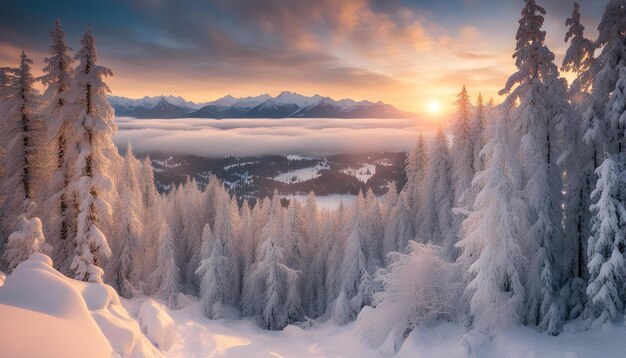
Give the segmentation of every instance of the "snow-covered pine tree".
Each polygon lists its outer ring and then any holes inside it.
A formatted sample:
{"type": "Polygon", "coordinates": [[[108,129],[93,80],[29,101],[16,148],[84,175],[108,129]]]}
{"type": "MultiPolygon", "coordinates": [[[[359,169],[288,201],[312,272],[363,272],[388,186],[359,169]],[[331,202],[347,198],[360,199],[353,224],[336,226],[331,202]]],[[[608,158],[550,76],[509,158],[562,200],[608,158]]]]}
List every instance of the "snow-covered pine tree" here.
{"type": "Polygon", "coordinates": [[[194,177],[192,180],[188,176],[181,193],[182,197],[181,214],[182,229],[181,236],[181,252],[181,269],[183,269],[185,274],[184,282],[188,284],[196,292],[199,285],[198,277],[194,274],[199,265],[202,242],[202,237],[204,213],[202,209],[204,208],[204,197],[194,177]]]}
{"type": "Polygon", "coordinates": [[[586,130],[585,141],[591,145],[596,163],[602,162],[595,171],[599,177],[592,195],[592,227],[587,249],[589,276],[589,283],[587,289],[588,303],[592,313],[602,322],[610,319],[615,320],[623,314],[624,298],[624,265],[623,258],[626,245],[624,243],[626,220],[624,212],[624,203],[626,199],[624,173],[626,158],[625,148],[626,68],[626,0],[612,0],[607,6],[599,27],[600,35],[595,45],[603,49],[595,61],[597,66],[590,99],[590,106],[583,116],[586,130]]]}
{"type": "MultiPolygon", "coordinates": [[[[285,249],[286,256],[291,255],[290,251],[293,250],[300,255],[300,258],[296,258],[290,262],[287,260],[287,266],[301,271],[303,275],[303,304],[310,317],[318,317],[321,313],[316,311],[318,296],[317,296],[319,285],[324,283],[325,277],[323,277],[325,269],[317,264],[325,264],[325,258],[318,257],[318,255],[324,255],[325,251],[321,249],[323,244],[321,241],[320,220],[316,197],[314,193],[310,191],[299,219],[301,223],[303,236],[303,241],[300,245],[293,243],[294,246],[283,246],[285,249]]],[[[283,228],[286,229],[287,221],[291,208],[291,204],[286,214],[283,228]]]]}
{"type": "Polygon", "coordinates": [[[420,212],[420,208],[423,202],[423,190],[428,160],[428,155],[425,140],[422,134],[420,134],[413,151],[409,152],[407,158],[405,165],[405,169],[407,181],[403,191],[407,192],[407,198],[409,206],[411,209],[411,214],[414,219],[414,231],[418,231],[422,219],[420,215],[425,214],[420,212]]]}
{"type": "Polygon", "coordinates": [[[43,112],[46,125],[45,141],[42,146],[43,151],[49,152],[50,179],[46,186],[46,200],[42,200],[41,216],[45,215],[45,224],[47,235],[55,250],[53,257],[62,272],[68,272],[68,262],[73,250],[73,241],[76,231],[76,212],[69,212],[75,209],[72,196],[67,188],[72,172],[72,164],[69,160],[68,152],[75,150],[73,146],[68,145],[69,137],[70,117],[65,109],[68,102],[67,93],[70,88],[73,78],[73,59],[70,54],[72,50],[67,44],[60,20],[56,19],[54,30],[48,32],[52,43],[50,47],[51,56],[44,59],[46,65],[43,70],[45,74],[38,79],[47,87],[43,94],[43,112]]]}
{"type": "Polygon", "coordinates": [[[296,289],[300,284],[301,272],[288,267],[283,263],[284,257],[284,250],[279,246],[282,223],[282,210],[279,194],[275,191],[271,204],[269,220],[262,230],[256,259],[249,278],[251,282],[245,286],[247,289],[244,295],[244,308],[249,315],[257,317],[265,329],[278,330],[284,328],[287,324],[302,319],[303,309],[298,303],[299,297],[296,289]]]}
{"type": "Polygon", "coordinates": [[[35,151],[35,144],[37,133],[39,95],[34,87],[35,80],[31,73],[32,60],[22,50],[18,68],[4,71],[6,84],[2,91],[2,102],[0,102],[0,140],[4,152],[2,158],[3,177],[0,183],[1,212],[5,213],[0,229],[0,237],[6,237],[16,229],[16,219],[21,215],[31,216],[32,202],[34,198],[34,184],[33,170],[36,164],[35,151]]]}
{"type": "Polygon", "coordinates": [[[80,63],[75,69],[73,83],[67,95],[72,107],[71,138],[78,151],[77,157],[68,159],[75,163],[72,181],[68,184],[77,200],[78,210],[75,241],[75,254],[70,268],[75,279],[92,282],[102,282],[103,271],[100,266],[111,254],[103,226],[110,220],[111,212],[110,202],[114,200],[115,192],[111,169],[120,162],[120,157],[110,138],[117,128],[113,120],[113,110],[108,103],[106,95],[110,90],[102,79],[112,75],[112,71],[97,64],[98,59],[95,38],[88,27],[81,40],[81,48],[74,58],[80,63]]]}
{"type": "Polygon", "coordinates": [[[12,233],[9,237],[3,254],[3,258],[7,264],[7,273],[11,273],[19,263],[29,258],[31,254],[38,252],[49,254],[51,247],[45,242],[45,238],[42,229],[42,224],[39,218],[35,217],[28,220],[25,215],[21,215],[18,219],[18,230],[12,233]]]}
{"type": "Polygon", "coordinates": [[[279,197],[276,194],[272,199],[266,198],[257,202],[253,210],[253,217],[255,222],[255,226],[261,229],[255,230],[257,237],[255,240],[257,243],[254,254],[254,258],[249,272],[244,278],[241,306],[243,315],[250,317],[256,317],[263,308],[257,297],[263,293],[263,285],[262,278],[257,279],[255,275],[259,270],[259,263],[264,257],[260,247],[263,241],[270,239],[279,241],[282,225],[282,211],[279,197]]]}
{"type": "Polygon", "coordinates": [[[140,170],[139,180],[143,199],[142,220],[144,227],[142,239],[143,247],[141,281],[145,283],[148,295],[156,289],[148,279],[157,266],[158,246],[158,240],[154,239],[159,237],[163,227],[166,223],[163,210],[163,200],[157,190],[155,184],[153,171],[150,158],[146,156],[142,162],[140,170]]]}
{"type": "Polygon", "coordinates": [[[183,184],[176,185],[172,184],[173,188],[167,196],[166,198],[165,215],[167,223],[174,238],[175,243],[174,247],[175,253],[176,263],[179,269],[181,286],[185,284],[186,274],[185,269],[187,266],[185,261],[186,251],[185,242],[182,235],[183,227],[182,208],[185,204],[185,196],[183,184]]]}
{"type": "Polygon", "coordinates": [[[249,272],[251,266],[254,260],[254,255],[256,247],[255,242],[254,222],[251,210],[247,199],[242,202],[240,210],[241,225],[240,230],[240,237],[239,242],[241,242],[242,266],[241,270],[244,281],[249,272]]]}
{"type": "Polygon", "coordinates": [[[241,258],[241,246],[237,240],[238,236],[239,224],[238,208],[233,206],[229,195],[222,186],[216,191],[214,199],[216,207],[215,220],[213,231],[213,237],[221,242],[224,255],[228,260],[228,267],[227,276],[229,284],[225,293],[226,303],[235,307],[239,301],[241,290],[241,258]]]}
{"type": "Polygon", "coordinates": [[[553,63],[554,55],[545,45],[545,31],[541,31],[546,11],[533,0],[526,0],[516,38],[517,43],[514,55],[518,71],[510,77],[500,94],[508,94],[507,101],[512,104],[519,100],[519,106],[511,113],[512,123],[517,124],[521,138],[520,155],[524,173],[524,199],[528,203],[531,225],[524,248],[531,259],[526,283],[527,303],[527,322],[538,325],[550,334],[558,334],[564,319],[564,310],[558,296],[562,283],[567,280],[556,260],[563,246],[562,217],[562,170],[557,164],[559,157],[564,153],[563,142],[563,129],[568,128],[572,109],[567,100],[565,80],[560,78],[557,66],[553,63]]]}
{"type": "Polygon", "coordinates": [[[421,204],[421,217],[420,229],[417,233],[418,240],[423,243],[432,243],[444,247],[444,251],[452,257],[455,256],[453,244],[454,245],[456,241],[456,236],[452,227],[452,212],[454,197],[454,188],[452,182],[452,161],[448,147],[448,142],[446,136],[442,127],[440,126],[432,143],[429,152],[429,163],[427,169],[424,185],[426,189],[421,204]]]}
{"type": "Polygon", "coordinates": [[[120,175],[121,179],[117,186],[119,198],[115,204],[115,220],[117,231],[112,246],[113,255],[107,267],[109,280],[123,297],[129,298],[144,290],[140,281],[144,255],[143,233],[144,231],[142,194],[139,180],[141,163],[134,156],[131,145],[129,142],[120,175]]]}
{"type": "Polygon", "coordinates": [[[175,239],[168,225],[164,223],[158,237],[153,239],[158,240],[158,265],[153,274],[154,280],[157,284],[156,295],[160,298],[166,301],[170,308],[176,308],[177,302],[177,295],[181,290],[180,271],[177,265],[175,239]]]}
{"type": "Polygon", "coordinates": [[[200,278],[200,289],[199,293],[203,304],[206,315],[211,319],[218,319],[224,317],[224,305],[228,304],[229,283],[229,258],[225,256],[223,239],[219,237],[214,238],[211,231],[209,224],[206,224],[203,231],[202,242],[202,248],[200,265],[195,272],[200,278]]]}
{"type": "Polygon", "coordinates": [[[525,295],[523,281],[527,261],[520,246],[527,229],[526,216],[526,206],[522,198],[521,185],[510,133],[508,122],[508,110],[496,123],[494,134],[481,152],[486,160],[486,167],[484,171],[479,172],[473,180],[472,185],[480,189],[470,212],[462,225],[462,240],[456,244],[462,250],[458,260],[467,283],[466,294],[469,299],[470,312],[474,320],[475,326],[487,330],[493,330],[504,325],[514,324],[523,312],[525,295]]]}
{"type": "MultiPolygon", "coordinates": [[[[304,236],[300,233],[300,224],[296,212],[297,202],[295,199],[290,201],[289,206],[283,212],[283,220],[279,242],[280,246],[284,251],[284,264],[291,268],[305,272],[304,269],[307,265],[307,261],[311,261],[309,256],[313,251],[308,251],[304,236]]],[[[299,291],[301,296],[304,296],[304,286],[299,286],[293,289],[299,291]]],[[[302,282],[302,284],[309,284],[313,282],[302,282]]],[[[303,276],[311,280],[314,278],[312,277],[303,276]]],[[[305,217],[305,224],[308,220],[305,217]]],[[[309,219],[316,220],[314,217],[309,219]]]]}
{"type": "Polygon", "coordinates": [[[333,234],[333,243],[330,247],[326,264],[326,272],[325,283],[327,316],[331,314],[330,309],[334,300],[340,295],[341,287],[341,277],[340,273],[343,260],[344,244],[346,238],[344,234],[347,214],[347,209],[341,199],[338,208],[333,212],[329,229],[333,234]]]}
{"type": "Polygon", "coordinates": [[[593,82],[594,70],[594,53],[596,49],[594,42],[589,39],[584,37],[584,32],[585,28],[581,22],[580,5],[575,1],[573,11],[571,17],[566,20],[566,24],[568,30],[565,36],[565,43],[570,42],[570,46],[567,50],[563,59],[561,70],[564,71],[574,72],[577,76],[570,86],[569,93],[569,97],[572,104],[579,108],[584,108],[586,104],[593,82]]]}
{"type": "Polygon", "coordinates": [[[615,160],[613,156],[609,156],[596,171],[599,177],[596,188],[592,193],[593,204],[591,210],[593,214],[592,221],[592,235],[589,240],[588,253],[589,260],[588,265],[590,277],[587,292],[592,313],[602,322],[609,320],[616,320],[622,317],[624,308],[626,284],[624,278],[626,274],[626,268],[624,260],[624,248],[626,244],[626,208],[624,204],[624,179],[625,171],[623,161],[615,160]]]}
{"type": "Polygon", "coordinates": [[[610,95],[614,90],[622,68],[626,66],[626,45],[624,41],[624,29],[626,25],[626,0],[611,0],[607,6],[602,19],[598,27],[599,37],[595,43],[596,48],[602,48],[601,52],[594,61],[593,74],[593,83],[588,107],[583,116],[583,120],[585,131],[584,139],[587,144],[591,145],[595,161],[598,167],[604,158],[605,152],[612,153],[616,152],[616,142],[612,137],[615,133],[610,126],[607,113],[610,109],[607,105],[610,95]]]}
{"type": "Polygon", "coordinates": [[[587,242],[590,235],[590,226],[591,214],[588,208],[591,204],[590,195],[595,186],[596,178],[594,171],[596,166],[591,148],[583,142],[582,120],[581,112],[588,105],[593,77],[595,44],[584,36],[584,27],[580,21],[579,3],[575,3],[571,18],[567,19],[566,24],[568,31],[565,37],[565,42],[571,41],[562,63],[562,70],[576,73],[577,77],[569,87],[568,96],[569,101],[578,110],[572,112],[572,124],[563,140],[568,152],[560,159],[565,170],[564,181],[565,202],[564,207],[564,229],[567,234],[562,262],[566,275],[572,278],[564,283],[569,290],[563,290],[562,295],[567,296],[567,312],[570,319],[574,319],[582,313],[586,298],[585,288],[588,277],[586,266],[586,260],[587,242]]]}
{"type": "Polygon", "coordinates": [[[372,297],[376,290],[374,281],[368,268],[367,255],[364,238],[368,235],[362,231],[367,227],[363,221],[368,217],[363,214],[367,212],[366,202],[360,191],[355,204],[353,215],[354,219],[352,224],[351,231],[345,243],[343,260],[341,264],[340,275],[340,280],[341,290],[339,298],[335,301],[333,308],[332,317],[335,322],[342,325],[354,320],[363,307],[371,304],[372,297]]]}
{"type": "Polygon", "coordinates": [[[322,209],[320,212],[320,232],[321,236],[320,245],[317,252],[315,253],[313,267],[319,272],[314,278],[314,290],[316,299],[312,308],[316,315],[309,313],[308,317],[321,317],[326,313],[329,296],[327,289],[328,275],[328,262],[333,246],[338,245],[338,240],[334,231],[333,212],[329,209],[322,209]]]}
{"type": "Polygon", "coordinates": [[[398,191],[397,185],[395,180],[393,180],[389,183],[387,192],[384,196],[381,204],[381,216],[384,228],[384,224],[388,222],[388,219],[391,211],[398,201],[399,196],[398,191]]]}
{"type": "Polygon", "coordinates": [[[384,238],[382,217],[380,200],[376,197],[371,187],[370,187],[366,193],[365,202],[365,218],[362,222],[365,226],[364,231],[365,235],[364,239],[364,243],[367,254],[368,269],[372,274],[378,269],[383,266],[383,238],[384,238]]]}
{"type": "MultiPolygon", "coordinates": [[[[475,161],[474,154],[474,145],[476,140],[474,130],[473,116],[472,115],[473,110],[470,99],[464,85],[461,91],[458,95],[455,103],[457,107],[456,113],[451,124],[451,128],[453,139],[452,146],[450,152],[452,159],[452,179],[454,187],[454,206],[457,208],[468,208],[472,203],[461,199],[467,199],[463,195],[470,186],[473,177],[475,173],[474,165],[475,161]]],[[[461,223],[459,219],[455,218],[455,226],[461,223]]]]}
{"type": "MultiPolygon", "coordinates": [[[[476,104],[472,124],[472,134],[471,136],[474,150],[473,155],[474,161],[473,168],[475,173],[484,170],[484,161],[481,157],[480,153],[485,144],[486,138],[485,132],[487,112],[482,93],[479,93],[476,104]]],[[[473,202],[474,197],[467,199],[470,207],[473,202]]]]}
{"type": "Polygon", "coordinates": [[[411,211],[409,204],[408,193],[403,191],[400,195],[396,205],[392,208],[387,220],[383,239],[385,259],[390,252],[403,252],[406,248],[407,243],[415,238],[413,227],[413,219],[411,215],[411,211]]]}

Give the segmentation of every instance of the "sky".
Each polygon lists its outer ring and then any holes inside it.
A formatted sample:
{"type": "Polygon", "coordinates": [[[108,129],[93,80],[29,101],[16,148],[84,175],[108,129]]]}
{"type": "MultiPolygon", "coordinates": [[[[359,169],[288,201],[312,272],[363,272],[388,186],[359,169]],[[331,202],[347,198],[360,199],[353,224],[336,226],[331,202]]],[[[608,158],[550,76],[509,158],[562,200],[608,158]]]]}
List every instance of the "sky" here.
{"type": "MultiPolygon", "coordinates": [[[[106,81],[114,94],[134,98],[157,95],[178,95],[197,102],[210,101],[228,94],[238,97],[265,94],[276,95],[286,89],[306,95],[319,94],[337,99],[346,98],[387,102],[403,110],[423,113],[440,105],[443,114],[452,111],[454,97],[464,83],[473,98],[480,92],[499,103],[498,91],[515,69],[512,57],[522,0],[170,0],[0,0],[0,66],[15,65],[21,48],[35,60],[35,72],[40,74],[50,45],[46,31],[52,28],[55,18],[61,18],[70,45],[76,49],[82,32],[88,24],[96,36],[101,64],[112,69],[115,75],[106,81]]],[[[565,20],[571,13],[573,1],[565,0],[538,0],[548,13],[546,19],[547,43],[560,62],[567,46],[564,42],[565,20]]],[[[597,37],[597,25],[608,0],[580,0],[583,20],[590,38],[597,37]]]]}

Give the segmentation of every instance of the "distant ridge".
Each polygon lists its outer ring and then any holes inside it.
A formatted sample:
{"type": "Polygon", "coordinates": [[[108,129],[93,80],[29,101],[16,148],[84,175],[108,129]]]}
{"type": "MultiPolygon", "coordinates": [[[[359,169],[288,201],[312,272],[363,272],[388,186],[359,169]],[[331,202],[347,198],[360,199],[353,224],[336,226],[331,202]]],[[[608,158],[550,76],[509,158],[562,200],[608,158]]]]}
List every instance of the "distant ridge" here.
{"type": "Polygon", "coordinates": [[[228,118],[403,118],[416,117],[414,113],[402,111],[384,102],[357,101],[350,99],[335,100],[331,98],[318,95],[308,97],[292,92],[284,91],[275,97],[265,94],[253,97],[236,98],[228,95],[214,101],[205,103],[195,103],[176,96],[166,96],[146,97],[139,99],[133,99],[116,96],[109,96],[109,102],[115,110],[117,116],[124,116],[142,118],[182,118],[186,117],[223,119],[228,118]]]}

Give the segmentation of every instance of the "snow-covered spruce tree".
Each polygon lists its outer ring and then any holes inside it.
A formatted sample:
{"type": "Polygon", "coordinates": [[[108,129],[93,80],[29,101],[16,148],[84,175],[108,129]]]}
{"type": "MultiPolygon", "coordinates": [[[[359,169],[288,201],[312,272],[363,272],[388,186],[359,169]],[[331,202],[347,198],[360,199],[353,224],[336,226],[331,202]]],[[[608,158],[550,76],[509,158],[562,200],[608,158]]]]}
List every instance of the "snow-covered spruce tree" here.
{"type": "Polygon", "coordinates": [[[545,32],[541,30],[544,20],[545,10],[533,0],[526,0],[516,38],[517,43],[514,55],[518,71],[509,78],[501,94],[508,94],[507,101],[511,103],[520,102],[511,115],[512,123],[516,124],[521,138],[520,154],[524,175],[524,199],[529,207],[530,227],[526,241],[522,246],[530,260],[526,283],[526,322],[538,325],[550,334],[557,335],[564,320],[564,310],[558,296],[562,283],[568,279],[556,259],[563,247],[562,216],[562,169],[557,165],[557,161],[564,152],[563,141],[563,130],[570,125],[572,109],[567,100],[565,80],[559,78],[559,72],[554,62],[554,55],[545,44],[545,32]]]}
{"type": "Polygon", "coordinates": [[[403,191],[400,195],[396,205],[392,208],[387,220],[384,233],[384,238],[383,242],[385,255],[391,252],[403,252],[406,248],[407,243],[415,238],[413,227],[413,219],[411,215],[411,211],[409,204],[408,193],[403,191]]]}
{"type": "Polygon", "coordinates": [[[368,269],[372,274],[379,268],[383,266],[383,240],[384,239],[380,200],[375,195],[370,187],[367,192],[365,199],[365,219],[361,222],[365,225],[364,232],[365,234],[364,239],[365,239],[364,243],[367,254],[368,269]]]}
{"type": "Polygon", "coordinates": [[[2,101],[0,105],[0,139],[3,148],[2,165],[4,175],[0,181],[0,196],[1,200],[0,212],[5,213],[0,230],[0,237],[4,238],[16,229],[16,218],[23,214],[31,215],[30,210],[34,195],[35,178],[32,171],[36,165],[35,146],[37,131],[39,95],[34,88],[35,80],[31,73],[32,60],[22,50],[18,68],[4,71],[6,84],[2,90],[2,101]]]}
{"type": "Polygon", "coordinates": [[[56,19],[54,30],[48,32],[52,43],[50,47],[51,56],[45,59],[44,75],[38,79],[47,87],[42,96],[43,114],[46,125],[45,141],[41,147],[42,154],[48,156],[49,161],[47,170],[50,176],[49,182],[45,185],[45,200],[42,200],[41,214],[45,219],[45,228],[50,241],[55,249],[53,256],[60,270],[67,273],[69,268],[68,261],[72,254],[76,223],[76,212],[71,212],[75,207],[72,196],[68,189],[68,184],[72,174],[72,164],[69,160],[68,152],[75,150],[74,146],[68,145],[69,138],[70,118],[66,110],[68,102],[67,94],[73,81],[73,59],[70,54],[72,49],[67,45],[64,32],[59,19],[56,19]]]}
{"type": "Polygon", "coordinates": [[[598,27],[599,37],[595,43],[596,48],[602,48],[601,52],[594,61],[592,90],[588,108],[583,115],[583,123],[585,130],[584,140],[587,144],[591,145],[595,161],[598,167],[604,158],[605,152],[612,153],[616,152],[616,142],[613,137],[616,133],[611,129],[607,113],[610,109],[607,105],[610,95],[615,89],[621,68],[626,67],[626,45],[624,41],[624,29],[626,25],[626,0],[612,0],[607,6],[602,19],[598,27]]]}
{"type": "MultiPolygon", "coordinates": [[[[283,246],[286,250],[286,255],[290,255],[290,250],[295,249],[300,256],[291,262],[287,261],[287,265],[292,268],[302,271],[303,275],[303,304],[308,315],[314,318],[319,316],[322,312],[317,311],[318,302],[326,299],[318,297],[318,293],[324,293],[320,289],[324,284],[325,262],[327,253],[323,248],[323,244],[321,241],[320,220],[316,197],[314,193],[310,192],[301,213],[300,221],[303,229],[303,244],[299,248],[292,246],[283,246]]],[[[287,220],[289,216],[290,207],[286,214],[285,218],[284,229],[288,224],[287,220]]]]}
{"type": "Polygon", "coordinates": [[[150,280],[150,276],[157,266],[158,246],[158,240],[154,239],[159,237],[165,223],[163,208],[163,200],[157,190],[154,179],[154,175],[150,159],[146,156],[141,164],[139,179],[143,201],[142,199],[142,222],[144,226],[142,238],[143,247],[142,262],[140,276],[140,280],[146,284],[146,293],[150,294],[155,291],[155,287],[150,280]]]}
{"type": "Polygon", "coordinates": [[[95,39],[89,27],[81,39],[81,48],[74,58],[80,63],[75,69],[73,82],[68,95],[72,108],[71,138],[78,150],[78,157],[67,159],[74,162],[74,171],[72,180],[68,186],[74,193],[78,207],[75,242],[75,254],[70,268],[75,279],[92,282],[102,282],[103,271],[101,267],[103,260],[109,257],[111,253],[103,228],[110,219],[111,211],[110,201],[115,197],[114,183],[110,175],[112,166],[119,162],[119,155],[111,140],[111,136],[117,130],[113,118],[113,110],[108,103],[106,95],[110,91],[102,78],[113,75],[110,70],[97,64],[97,55],[95,39]]]}
{"type": "MultiPolygon", "coordinates": [[[[289,267],[304,272],[304,269],[307,265],[307,261],[311,263],[307,255],[313,252],[307,249],[304,237],[300,231],[300,224],[297,217],[296,208],[298,204],[295,199],[290,201],[289,206],[283,212],[283,221],[281,230],[279,243],[284,252],[284,264],[289,267]]],[[[299,286],[294,289],[300,292],[300,296],[304,296],[304,286],[299,286]]],[[[312,282],[302,282],[302,284],[309,284],[312,282]]],[[[314,279],[311,276],[309,280],[314,279]]]]}
{"type": "Polygon", "coordinates": [[[525,295],[523,281],[527,261],[521,250],[520,243],[524,238],[527,227],[526,205],[522,199],[517,162],[512,146],[513,141],[509,132],[508,111],[496,122],[493,136],[481,152],[486,159],[486,167],[484,171],[479,172],[473,180],[472,185],[480,189],[468,217],[462,223],[462,240],[456,244],[462,251],[458,259],[468,284],[466,290],[471,315],[475,326],[489,332],[506,325],[511,325],[518,321],[523,312],[525,295]]]}
{"type": "MultiPolygon", "coordinates": [[[[486,128],[486,118],[488,115],[488,110],[485,105],[482,93],[479,93],[474,112],[471,135],[474,150],[473,153],[474,163],[473,165],[474,173],[484,170],[484,161],[480,154],[481,151],[484,146],[486,139],[485,126],[486,128]]],[[[474,197],[466,199],[470,207],[473,202],[474,197]]]]}
{"type": "MultiPolygon", "coordinates": [[[[329,299],[328,287],[327,283],[329,280],[328,276],[331,274],[328,270],[328,261],[334,245],[340,245],[334,230],[333,211],[329,209],[322,209],[320,212],[320,224],[321,244],[318,248],[319,252],[315,252],[314,262],[314,266],[317,271],[319,276],[314,278],[314,287],[315,293],[314,310],[318,317],[324,316],[327,311],[329,299]]],[[[307,316],[313,317],[312,313],[307,316]]]]}
{"type": "MultiPolygon", "coordinates": [[[[461,199],[467,199],[463,195],[470,186],[473,177],[475,173],[474,164],[475,160],[474,155],[474,145],[476,140],[474,131],[472,114],[473,110],[470,99],[465,86],[463,86],[462,90],[457,96],[456,104],[457,108],[456,112],[451,123],[451,128],[453,139],[452,146],[450,151],[452,159],[452,179],[455,193],[454,204],[455,208],[467,208],[472,202],[465,202],[461,199]]],[[[460,223],[460,220],[455,219],[455,223],[460,223]]]]}
{"type": "MultiPolygon", "coordinates": [[[[14,69],[7,67],[0,67],[0,103],[3,103],[7,97],[8,93],[9,84],[10,78],[14,70],[14,69]]],[[[0,213],[0,257],[2,256],[5,239],[4,225],[8,216],[6,212],[2,211],[0,213]]],[[[0,148],[0,179],[4,180],[6,174],[4,168],[4,157],[5,149],[3,144],[0,148]]],[[[0,193],[0,207],[4,202],[4,197],[5,193],[0,193]]],[[[1,258],[0,260],[0,270],[3,267],[1,258]]]]}
{"type": "Polygon", "coordinates": [[[590,276],[587,292],[590,306],[596,317],[602,322],[609,320],[616,320],[622,316],[625,302],[625,281],[626,269],[624,261],[624,251],[626,236],[626,209],[623,198],[624,172],[623,162],[617,161],[612,157],[608,157],[597,170],[598,178],[596,189],[592,193],[592,197],[596,202],[590,207],[593,214],[592,225],[592,235],[589,240],[588,254],[589,258],[588,264],[590,276]]]}
{"type": "Polygon", "coordinates": [[[34,218],[28,219],[23,215],[18,218],[18,223],[19,229],[11,234],[8,238],[3,257],[7,264],[7,273],[11,273],[19,263],[29,258],[31,254],[38,252],[48,254],[51,248],[46,242],[42,229],[42,224],[39,218],[34,218]]]}
{"type": "Polygon", "coordinates": [[[185,242],[182,235],[183,228],[182,209],[185,203],[184,196],[185,194],[183,184],[176,185],[178,186],[173,185],[173,188],[167,196],[166,199],[165,215],[168,226],[169,226],[175,242],[174,249],[175,250],[174,254],[181,276],[179,280],[184,287],[185,277],[186,279],[185,270],[187,266],[185,261],[186,253],[186,249],[185,242]]]}
{"type": "Polygon", "coordinates": [[[117,229],[112,247],[113,255],[107,267],[107,275],[108,279],[123,297],[128,298],[143,291],[143,285],[140,280],[144,256],[143,231],[144,231],[142,194],[139,179],[141,163],[135,158],[129,142],[120,175],[121,179],[117,186],[119,198],[114,205],[115,209],[114,217],[117,229]]]}
{"type": "Polygon", "coordinates": [[[184,271],[184,282],[191,286],[196,292],[199,285],[198,277],[195,275],[195,271],[198,267],[200,260],[200,255],[202,244],[201,238],[204,224],[203,219],[204,196],[195,179],[191,179],[188,177],[184,185],[181,193],[182,197],[181,214],[182,229],[181,236],[181,267],[184,271]]]}
{"type": "Polygon", "coordinates": [[[393,208],[398,202],[399,195],[397,186],[396,181],[391,181],[388,185],[388,191],[384,196],[381,205],[381,216],[384,227],[388,221],[389,215],[393,208]]]}
{"type": "Polygon", "coordinates": [[[565,170],[564,181],[565,200],[564,205],[564,229],[567,234],[562,260],[565,273],[571,279],[564,283],[566,288],[561,293],[567,303],[568,318],[573,319],[581,314],[585,305],[585,288],[588,277],[586,266],[586,260],[587,242],[590,235],[590,226],[591,214],[588,208],[591,204],[590,195],[595,185],[596,178],[594,171],[596,166],[593,155],[592,148],[584,143],[581,112],[588,105],[593,77],[595,44],[584,36],[584,27],[580,21],[579,5],[575,2],[572,17],[567,19],[566,24],[568,31],[565,37],[565,42],[571,41],[570,45],[563,60],[561,70],[577,73],[577,77],[569,87],[568,96],[569,101],[578,110],[571,112],[572,120],[564,138],[566,153],[559,159],[565,170]]]}
{"type": "Polygon", "coordinates": [[[407,199],[410,208],[414,223],[414,231],[418,231],[418,226],[422,221],[420,215],[425,214],[420,212],[420,207],[423,201],[422,195],[424,195],[423,190],[426,174],[426,170],[428,162],[428,156],[427,149],[423,135],[420,134],[413,151],[409,152],[406,160],[405,167],[407,182],[403,190],[407,193],[407,199]]]}
{"type": "Polygon", "coordinates": [[[251,210],[248,201],[244,200],[241,206],[240,211],[241,225],[239,235],[240,235],[239,242],[241,242],[242,266],[241,270],[243,282],[247,275],[254,259],[255,245],[255,240],[254,223],[251,210]]]}
{"type": "Polygon", "coordinates": [[[153,239],[158,240],[158,265],[153,274],[154,280],[157,283],[156,296],[166,301],[170,308],[176,308],[177,303],[176,299],[178,294],[181,290],[180,271],[177,265],[176,254],[176,244],[175,239],[168,225],[164,223],[158,237],[153,239]]]}
{"type": "Polygon", "coordinates": [[[262,230],[256,258],[249,278],[252,282],[245,286],[247,289],[244,295],[244,308],[248,315],[257,317],[264,328],[272,330],[278,330],[283,328],[288,324],[302,319],[303,310],[298,301],[302,301],[296,289],[300,286],[301,272],[290,268],[283,263],[284,257],[284,250],[279,245],[279,241],[282,223],[282,210],[279,194],[275,190],[271,205],[269,220],[262,230]]]}
{"type": "Polygon", "coordinates": [[[241,286],[241,247],[237,240],[239,223],[238,208],[233,206],[229,195],[221,185],[214,197],[216,208],[215,221],[213,229],[213,237],[221,242],[224,253],[224,256],[228,258],[228,269],[227,273],[228,285],[225,295],[226,303],[235,307],[239,301],[241,286]]]}
{"type": "Polygon", "coordinates": [[[229,258],[225,256],[224,249],[224,244],[221,237],[213,238],[209,224],[205,224],[202,239],[202,248],[200,265],[195,273],[200,277],[200,289],[199,293],[203,304],[206,315],[211,319],[218,319],[224,317],[224,305],[228,303],[227,295],[229,291],[229,258]]]}
{"type": "Polygon", "coordinates": [[[326,293],[326,316],[330,316],[333,301],[339,297],[341,290],[341,281],[340,273],[343,260],[344,244],[346,238],[345,234],[345,230],[347,219],[347,210],[342,200],[340,200],[339,206],[334,212],[331,219],[333,221],[327,225],[331,226],[328,230],[333,233],[333,243],[330,247],[326,263],[325,289],[326,293]]]}
{"type": "Polygon", "coordinates": [[[577,76],[570,86],[569,91],[569,97],[572,104],[581,109],[585,106],[593,83],[594,67],[595,62],[594,57],[594,53],[596,49],[594,42],[584,36],[585,27],[581,24],[580,5],[575,1],[573,11],[571,17],[566,20],[566,24],[568,30],[565,36],[565,43],[570,42],[570,46],[567,50],[563,59],[561,70],[564,71],[574,72],[577,76]]]}
{"type": "Polygon", "coordinates": [[[362,213],[367,212],[366,202],[360,192],[356,201],[353,214],[354,219],[352,225],[351,231],[345,242],[343,260],[341,264],[339,280],[341,287],[340,295],[333,305],[332,318],[338,324],[342,325],[354,320],[363,307],[371,304],[372,296],[377,291],[371,273],[368,269],[367,254],[367,250],[365,247],[364,237],[368,234],[363,232],[366,227],[364,220],[368,217],[362,213]]]}
{"type": "Polygon", "coordinates": [[[443,128],[439,127],[436,135],[431,145],[429,152],[429,162],[424,184],[424,188],[428,188],[424,193],[423,199],[421,203],[421,217],[420,229],[417,233],[418,240],[423,243],[432,243],[444,247],[445,252],[454,257],[454,245],[456,240],[456,236],[452,227],[452,212],[454,196],[454,190],[452,182],[452,162],[448,147],[448,143],[443,128]]]}
{"type": "Polygon", "coordinates": [[[587,249],[589,276],[589,283],[587,289],[588,302],[591,312],[600,322],[617,319],[623,315],[624,295],[624,267],[623,258],[625,249],[624,236],[625,219],[624,204],[626,196],[623,189],[626,181],[624,178],[625,154],[624,130],[625,126],[626,52],[626,0],[612,0],[607,7],[599,27],[600,36],[596,42],[596,47],[603,47],[597,59],[597,72],[594,79],[589,109],[582,115],[586,126],[585,141],[591,145],[596,163],[603,161],[595,171],[599,177],[592,195],[592,227],[587,249]]]}

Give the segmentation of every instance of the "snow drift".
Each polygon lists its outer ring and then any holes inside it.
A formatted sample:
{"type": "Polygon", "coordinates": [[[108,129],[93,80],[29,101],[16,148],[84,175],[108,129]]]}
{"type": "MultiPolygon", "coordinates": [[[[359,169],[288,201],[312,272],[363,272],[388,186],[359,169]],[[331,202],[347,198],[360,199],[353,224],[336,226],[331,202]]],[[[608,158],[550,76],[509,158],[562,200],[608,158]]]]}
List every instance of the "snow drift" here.
{"type": "Polygon", "coordinates": [[[122,306],[118,295],[111,286],[84,282],[67,278],[53,268],[51,259],[43,254],[33,254],[29,259],[18,265],[11,275],[7,276],[4,285],[0,287],[0,342],[3,357],[110,357],[114,356],[131,357],[146,357],[161,356],[142,333],[138,324],[122,306]]]}

